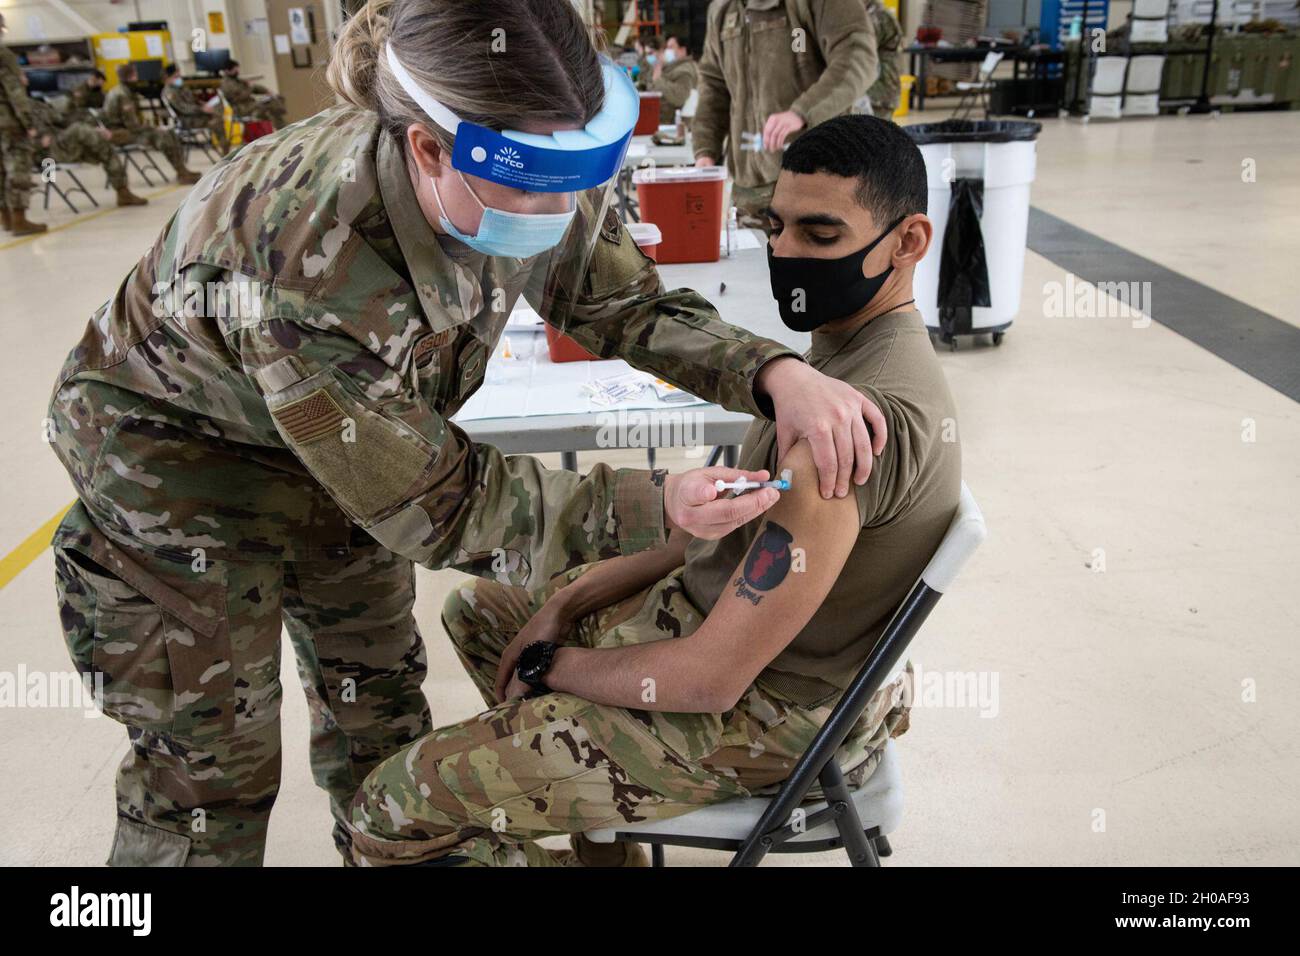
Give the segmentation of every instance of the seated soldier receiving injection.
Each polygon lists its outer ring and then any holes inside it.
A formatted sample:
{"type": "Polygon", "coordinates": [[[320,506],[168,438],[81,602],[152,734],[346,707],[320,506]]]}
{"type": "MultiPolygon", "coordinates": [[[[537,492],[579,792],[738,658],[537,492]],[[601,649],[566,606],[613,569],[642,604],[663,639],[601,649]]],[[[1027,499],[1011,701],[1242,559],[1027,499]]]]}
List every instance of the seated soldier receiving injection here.
{"type": "MultiPolygon", "coordinates": [[[[866,483],[844,497],[822,498],[807,442],[786,447],[770,421],[754,421],[743,443],[740,467],[772,475],[790,470],[790,488],[746,491],[780,499],[758,518],[717,541],[689,540],[675,531],[663,547],[569,570],[540,594],[479,579],[452,592],[442,619],[489,711],[423,737],[377,767],[362,785],[353,807],[354,851],[358,863],[553,864],[571,859],[532,842],[542,837],[677,815],[700,805],[749,794],[783,780],[819,729],[941,540],[959,501],[960,467],[953,402],[911,293],[914,268],[931,243],[925,168],[919,150],[899,127],[878,118],[845,115],[807,131],[787,148],[769,213],[772,229],[768,255],[773,293],[785,324],[813,334],[809,362],[860,389],[886,414],[889,438],[866,483]]],[[[853,783],[874,770],[886,739],[906,728],[902,678],[877,693],[836,757],[853,783]]],[[[575,838],[581,862],[600,862],[597,846],[575,838]]]]}

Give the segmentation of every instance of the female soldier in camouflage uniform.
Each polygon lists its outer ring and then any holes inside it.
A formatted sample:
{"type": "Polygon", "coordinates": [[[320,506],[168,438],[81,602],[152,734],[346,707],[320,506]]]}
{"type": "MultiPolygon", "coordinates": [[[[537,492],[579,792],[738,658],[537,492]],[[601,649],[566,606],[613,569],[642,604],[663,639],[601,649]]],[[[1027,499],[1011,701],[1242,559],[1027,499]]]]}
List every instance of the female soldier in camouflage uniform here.
{"type": "Polygon", "coordinates": [[[118,823],[110,863],[259,864],[279,779],[280,631],[287,625],[312,713],[311,761],[317,782],[330,794],[339,849],[348,854],[348,804],[370,768],[432,728],[421,686],[426,659],[413,614],[413,560],[432,568],[456,566],[509,583],[534,586],[583,562],[660,545],[671,526],[714,538],[753,516],[766,504],[716,499],[711,481],[750,473],[715,468],[675,475],[597,465],[585,478],[474,443],[449,419],[482,383],[487,359],[521,295],[593,353],[621,357],[732,409],[772,416],[785,442],[811,437],[828,496],[868,477],[872,449],[863,414],[883,446],[883,417],[858,391],[815,372],[787,349],[722,323],[709,303],[690,290],[667,291],[618,220],[584,194],[525,191],[461,172],[454,141],[503,129],[582,133],[617,93],[572,5],[565,0],[374,0],[342,30],[330,68],[331,83],[348,103],[250,144],[206,174],[109,301],[96,312],[56,382],[48,430],[81,498],[55,534],[56,575],[64,634],[78,668],[102,681],[102,709],[127,726],[132,745],[117,774],[118,823]],[[489,237],[513,251],[567,208],[576,214],[564,239],[530,257],[482,252],[489,237]],[[573,282],[549,271],[572,236],[584,236],[573,282]],[[462,120],[455,138],[441,125],[449,114],[462,120]]]}

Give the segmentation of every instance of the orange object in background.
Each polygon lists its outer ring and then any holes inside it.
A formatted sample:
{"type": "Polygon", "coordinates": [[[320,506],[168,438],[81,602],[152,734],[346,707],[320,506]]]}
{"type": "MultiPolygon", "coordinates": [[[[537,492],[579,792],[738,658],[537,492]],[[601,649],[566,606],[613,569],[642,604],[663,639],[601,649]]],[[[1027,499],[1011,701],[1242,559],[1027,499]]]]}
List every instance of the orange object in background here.
{"type": "Polygon", "coordinates": [[[640,108],[638,118],[633,130],[633,135],[652,135],[658,130],[662,98],[662,92],[640,92],[640,108]]]}
{"type": "Polygon", "coordinates": [[[662,234],[656,259],[661,263],[713,262],[719,259],[723,219],[722,200],[726,170],[716,167],[662,167],[637,170],[633,175],[642,221],[658,226],[662,234]]]}
{"type": "MultiPolygon", "coordinates": [[[[601,358],[589,352],[571,338],[547,324],[545,330],[551,362],[597,361],[601,358]]],[[[642,251],[653,260],[657,260],[657,254],[661,240],[661,230],[652,223],[630,223],[625,226],[642,251]]]]}
{"type": "Polygon", "coordinates": [[[658,249],[663,237],[661,231],[654,223],[646,222],[627,224],[626,228],[643,253],[653,260],[658,262],[658,249]]]}
{"type": "Polygon", "coordinates": [[[589,352],[574,340],[555,329],[551,324],[545,324],[545,331],[551,362],[598,361],[600,357],[589,352]]]}

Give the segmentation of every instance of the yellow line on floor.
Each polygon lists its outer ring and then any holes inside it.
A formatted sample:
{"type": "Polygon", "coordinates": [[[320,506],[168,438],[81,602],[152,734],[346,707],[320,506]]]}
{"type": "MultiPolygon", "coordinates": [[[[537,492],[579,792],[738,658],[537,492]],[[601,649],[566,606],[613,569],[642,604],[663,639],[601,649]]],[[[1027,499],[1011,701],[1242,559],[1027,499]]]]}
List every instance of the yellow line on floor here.
{"type": "MultiPolygon", "coordinates": [[[[101,208],[96,211],[78,217],[68,222],[50,227],[44,232],[16,238],[0,245],[0,252],[62,231],[116,211],[119,207],[115,205],[101,208]]],[[[144,198],[151,199],[161,197],[181,188],[188,188],[177,184],[173,184],[156,192],[145,194],[144,198]]]]}
{"type": "Polygon", "coordinates": [[[72,501],[28,537],[7,555],[0,559],[0,589],[4,588],[51,544],[53,534],[61,520],[76,501],[72,501]]]}

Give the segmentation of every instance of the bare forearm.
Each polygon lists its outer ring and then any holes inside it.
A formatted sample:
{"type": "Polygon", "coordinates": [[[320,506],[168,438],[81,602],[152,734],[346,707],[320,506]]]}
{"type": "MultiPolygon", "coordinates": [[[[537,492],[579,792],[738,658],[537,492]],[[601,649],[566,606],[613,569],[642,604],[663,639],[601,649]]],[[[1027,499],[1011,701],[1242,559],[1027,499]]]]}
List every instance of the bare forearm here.
{"type": "Polygon", "coordinates": [[[571,693],[596,703],[633,709],[687,713],[721,713],[733,706],[735,697],[729,685],[719,680],[701,657],[698,643],[686,638],[668,638],[653,643],[601,649],[566,646],[559,649],[545,681],[553,691],[571,693]]]}

